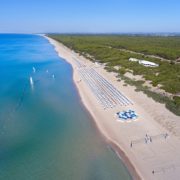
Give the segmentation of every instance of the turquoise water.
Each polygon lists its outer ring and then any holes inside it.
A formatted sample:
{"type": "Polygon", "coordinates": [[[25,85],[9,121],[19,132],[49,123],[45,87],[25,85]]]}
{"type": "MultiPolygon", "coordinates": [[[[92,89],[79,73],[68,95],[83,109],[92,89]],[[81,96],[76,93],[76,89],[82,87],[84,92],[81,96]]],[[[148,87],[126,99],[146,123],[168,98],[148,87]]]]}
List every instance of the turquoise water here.
{"type": "Polygon", "coordinates": [[[111,149],[107,145],[95,127],[93,121],[81,103],[76,89],[72,79],[72,69],[70,65],[58,57],[52,46],[43,37],[32,35],[0,35],[0,179],[7,180],[102,180],[127,180],[131,178],[127,170],[111,149]],[[29,76],[33,76],[34,86],[30,85],[29,76]],[[32,67],[36,67],[36,72],[33,74],[32,67]],[[51,77],[54,73],[55,78],[51,77]]]}

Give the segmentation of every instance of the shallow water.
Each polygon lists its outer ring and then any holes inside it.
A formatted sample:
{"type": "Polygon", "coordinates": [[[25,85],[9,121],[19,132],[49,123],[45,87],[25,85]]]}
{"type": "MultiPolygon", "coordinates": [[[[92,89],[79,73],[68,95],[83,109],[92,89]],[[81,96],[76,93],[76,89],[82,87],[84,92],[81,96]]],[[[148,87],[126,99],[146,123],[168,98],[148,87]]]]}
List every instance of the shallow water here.
{"type": "Polygon", "coordinates": [[[51,45],[43,37],[32,35],[0,35],[0,179],[7,180],[60,180],[58,179],[67,180],[115,180],[119,179],[125,180],[131,179],[130,175],[125,167],[115,154],[107,145],[95,127],[93,121],[81,103],[80,99],[72,79],[72,68],[67,62],[59,58],[51,45]],[[30,75],[33,79],[34,85],[30,85],[30,75]],[[36,72],[33,73],[32,67],[36,67],[36,72]]]}

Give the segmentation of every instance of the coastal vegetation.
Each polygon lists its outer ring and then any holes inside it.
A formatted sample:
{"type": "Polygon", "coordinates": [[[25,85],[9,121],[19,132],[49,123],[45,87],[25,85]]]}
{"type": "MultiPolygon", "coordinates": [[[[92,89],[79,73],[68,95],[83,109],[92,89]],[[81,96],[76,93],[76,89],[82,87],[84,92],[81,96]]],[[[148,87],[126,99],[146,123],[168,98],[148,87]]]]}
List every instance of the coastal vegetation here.
{"type": "Polygon", "coordinates": [[[180,115],[180,68],[179,60],[180,54],[180,37],[169,37],[135,36],[101,35],[48,35],[51,37],[59,41],[79,54],[84,56],[94,62],[97,62],[105,64],[105,68],[109,71],[116,72],[119,78],[124,80],[126,84],[134,85],[137,89],[142,91],[157,101],[166,104],[166,107],[177,115],[180,115]],[[146,67],[141,65],[137,62],[133,62],[129,61],[130,57],[151,61],[160,65],[157,67],[146,67]],[[132,74],[134,76],[138,75],[142,76],[142,80],[138,81],[125,76],[127,72],[132,74]],[[152,90],[154,88],[150,88],[145,85],[145,81],[148,81],[152,87],[160,90],[158,91],[164,93],[158,93],[152,90]]]}

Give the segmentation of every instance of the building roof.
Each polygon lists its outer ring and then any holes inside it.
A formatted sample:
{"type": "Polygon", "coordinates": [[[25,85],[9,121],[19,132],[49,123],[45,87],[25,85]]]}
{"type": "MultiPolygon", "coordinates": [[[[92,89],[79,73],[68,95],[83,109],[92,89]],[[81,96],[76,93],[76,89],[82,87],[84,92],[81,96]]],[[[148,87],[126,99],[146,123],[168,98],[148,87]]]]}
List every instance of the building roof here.
{"type": "Polygon", "coordinates": [[[153,62],[148,61],[144,60],[140,60],[135,58],[129,58],[129,61],[138,62],[140,63],[138,64],[141,64],[145,66],[156,67],[160,66],[159,65],[153,62]]]}
{"type": "Polygon", "coordinates": [[[144,60],[139,60],[139,64],[142,64],[146,66],[159,66],[159,65],[153,62],[148,61],[144,60]]]}

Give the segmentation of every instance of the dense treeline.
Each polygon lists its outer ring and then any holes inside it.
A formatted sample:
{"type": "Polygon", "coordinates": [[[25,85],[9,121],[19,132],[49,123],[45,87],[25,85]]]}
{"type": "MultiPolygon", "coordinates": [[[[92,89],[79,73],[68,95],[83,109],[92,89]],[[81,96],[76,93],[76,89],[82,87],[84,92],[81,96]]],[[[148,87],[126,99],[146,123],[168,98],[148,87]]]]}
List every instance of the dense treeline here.
{"type": "Polygon", "coordinates": [[[140,54],[134,54],[117,49],[121,48],[149,54],[156,55],[170,59],[177,59],[180,55],[180,37],[143,37],[121,36],[86,36],[84,35],[80,36],[72,35],[74,36],[66,35],[50,35],[55,39],[61,42],[70,48],[94,61],[98,61],[101,63],[106,63],[106,68],[111,71],[115,71],[122,75],[129,71],[133,72],[134,75],[142,75],[146,80],[150,80],[153,86],[157,86],[158,85],[167,92],[171,93],[174,97],[172,105],[175,111],[180,111],[180,98],[176,96],[180,91],[180,64],[175,64],[172,60],[171,62],[163,61],[159,59],[145,56],[140,54]],[[135,62],[128,61],[129,57],[133,57],[141,59],[149,60],[159,64],[159,67],[154,68],[146,67],[142,66],[135,62]],[[118,70],[114,68],[116,66],[121,68],[118,70]]]}
{"type": "Polygon", "coordinates": [[[84,43],[86,43],[100,45],[110,46],[115,48],[126,49],[138,52],[141,52],[145,54],[156,55],[167,59],[174,60],[175,60],[180,57],[180,37],[159,37],[153,36],[155,37],[149,36],[128,36],[108,35],[94,35],[89,36],[85,35],[77,36],[73,35],[75,36],[61,36],[61,39],[65,38],[67,43],[68,43],[73,46],[73,42],[70,40],[73,39],[75,43],[76,42],[81,42],[82,39],[84,43]]]}

